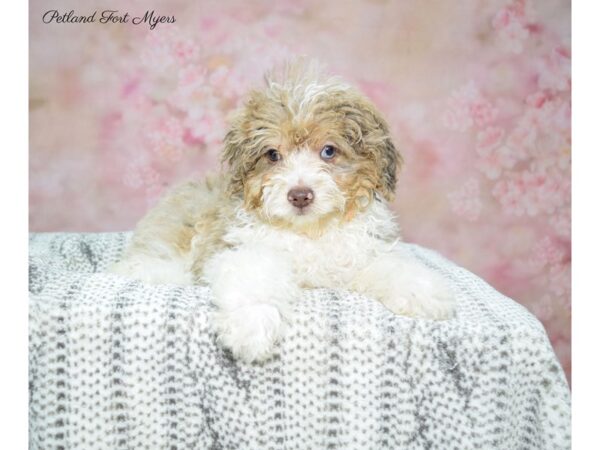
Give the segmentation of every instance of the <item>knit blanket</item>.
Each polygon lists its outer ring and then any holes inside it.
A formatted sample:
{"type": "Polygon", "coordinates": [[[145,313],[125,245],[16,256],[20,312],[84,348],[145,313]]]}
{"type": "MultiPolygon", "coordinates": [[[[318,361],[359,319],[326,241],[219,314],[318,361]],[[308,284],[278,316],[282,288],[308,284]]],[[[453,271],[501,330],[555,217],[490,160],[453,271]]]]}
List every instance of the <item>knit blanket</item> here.
{"type": "Polygon", "coordinates": [[[570,392],[542,325],[526,309],[494,290],[481,279],[430,250],[402,243],[416,258],[449,279],[459,301],[456,318],[440,322],[395,316],[376,301],[343,290],[308,289],[296,307],[296,319],[272,359],[262,364],[241,364],[219,346],[209,331],[207,315],[212,308],[210,289],[198,286],[148,285],[103,271],[121,255],[131,233],[68,234],[30,234],[30,447],[34,449],[355,449],[570,449],[570,392]]]}

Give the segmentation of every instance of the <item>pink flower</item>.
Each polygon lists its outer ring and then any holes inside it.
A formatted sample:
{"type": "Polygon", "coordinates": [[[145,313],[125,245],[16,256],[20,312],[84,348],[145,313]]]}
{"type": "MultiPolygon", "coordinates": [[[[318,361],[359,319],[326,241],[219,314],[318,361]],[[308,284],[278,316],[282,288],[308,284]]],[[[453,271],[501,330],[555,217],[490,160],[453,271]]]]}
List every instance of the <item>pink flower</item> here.
{"type": "Polygon", "coordinates": [[[512,168],[519,159],[519,155],[511,148],[505,145],[501,146],[504,130],[498,127],[489,127],[484,130],[479,132],[477,136],[476,150],[479,156],[477,163],[477,167],[490,179],[497,179],[501,174],[504,169],[512,168]]]}
{"type": "Polygon", "coordinates": [[[551,52],[538,60],[536,65],[538,69],[538,85],[541,90],[545,89],[553,91],[565,91],[570,89],[571,83],[571,62],[569,53],[561,48],[556,48],[551,52]]]}
{"type": "MultiPolygon", "coordinates": [[[[535,97],[528,97],[528,100],[537,106],[527,108],[515,127],[509,134],[507,140],[507,144],[519,152],[522,158],[540,156],[547,157],[549,151],[554,150],[554,142],[547,139],[556,139],[561,131],[568,135],[570,130],[570,108],[560,100],[551,99],[547,96],[542,96],[538,95],[535,97]],[[543,150],[543,156],[539,153],[543,150]]],[[[564,149],[564,143],[560,142],[559,146],[564,149]]]]}
{"type": "Polygon", "coordinates": [[[191,64],[192,65],[187,65],[181,68],[178,73],[178,88],[195,88],[206,84],[206,77],[207,69],[201,65],[191,64]]]}
{"type": "Polygon", "coordinates": [[[220,66],[209,75],[209,83],[213,90],[217,91],[222,96],[236,100],[244,95],[248,88],[248,82],[242,78],[240,74],[236,71],[231,70],[225,66],[220,66]]]}
{"type": "Polygon", "coordinates": [[[473,80],[452,93],[448,101],[448,107],[442,118],[444,125],[448,128],[464,132],[474,126],[482,127],[489,124],[495,120],[498,114],[497,110],[490,101],[483,97],[473,80]]]}
{"type": "Polygon", "coordinates": [[[533,13],[530,2],[526,0],[513,0],[500,10],[494,17],[492,21],[492,26],[497,33],[501,44],[506,50],[515,53],[521,53],[523,49],[524,43],[529,36],[533,13]]]}
{"type": "Polygon", "coordinates": [[[174,117],[167,117],[158,121],[146,134],[151,151],[157,155],[161,161],[176,162],[181,159],[184,145],[183,139],[184,133],[184,129],[182,123],[174,117]]]}
{"type": "Polygon", "coordinates": [[[447,195],[450,202],[452,211],[459,216],[469,221],[474,221],[478,219],[482,208],[482,204],[479,195],[479,182],[475,179],[470,179],[463,184],[461,188],[447,195]]]}
{"type": "Polygon", "coordinates": [[[548,91],[538,91],[526,97],[526,104],[535,108],[539,108],[543,106],[546,102],[552,98],[548,91]]]}
{"type": "Polygon", "coordinates": [[[130,164],[129,164],[125,172],[122,177],[123,183],[127,186],[137,189],[158,183],[160,179],[160,176],[157,171],[153,169],[150,165],[145,164],[140,161],[136,161],[130,164]]]}
{"type": "Polygon", "coordinates": [[[551,166],[547,168],[534,168],[536,174],[532,176],[536,176],[542,181],[538,184],[533,186],[532,193],[534,195],[540,210],[547,214],[553,214],[570,203],[570,179],[564,176],[563,172],[555,167],[551,166]]]}
{"type": "Polygon", "coordinates": [[[519,150],[522,155],[526,156],[531,149],[534,148],[538,135],[538,127],[531,121],[524,117],[510,133],[507,138],[507,145],[515,149],[519,150]]]}
{"type": "Polygon", "coordinates": [[[182,63],[186,63],[190,61],[195,57],[197,53],[197,49],[192,40],[184,38],[185,39],[179,39],[172,43],[171,49],[174,55],[178,62],[182,63]]]}
{"type": "Polygon", "coordinates": [[[206,105],[207,97],[211,95],[211,90],[208,82],[207,69],[200,65],[190,65],[179,68],[176,81],[170,88],[170,92],[165,97],[163,101],[182,113],[195,105],[206,105]]]}
{"type": "Polygon", "coordinates": [[[539,270],[542,269],[548,265],[555,265],[563,261],[565,255],[565,251],[558,241],[547,235],[538,241],[533,247],[531,251],[531,256],[530,263],[539,270]]]}
{"type": "Polygon", "coordinates": [[[521,180],[515,177],[499,180],[493,187],[492,194],[501,204],[503,211],[511,215],[522,216],[525,210],[523,203],[523,199],[527,190],[521,180]]]}
{"type": "Polygon", "coordinates": [[[489,150],[493,149],[499,146],[504,136],[504,130],[499,127],[488,127],[481,131],[477,133],[477,140],[476,147],[479,152],[485,152],[489,150]]]}
{"type": "Polygon", "coordinates": [[[477,167],[490,179],[498,179],[504,169],[509,169],[514,166],[518,159],[515,155],[515,153],[509,146],[503,146],[493,149],[488,149],[479,152],[480,156],[479,160],[477,162],[477,167]]]}
{"type": "Polygon", "coordinates": [[[198,57],[199,48],[191,37],[181,32],[179,28],[170,27],[162,30],[158,33],[148,33],[146,41],[146,46],[142,49],[141,60],[146,67],[150,68],[154,72],[162,70],[164,71],[176,66],[190,63],[198,57]]]}
{"type": "Polygon", "coordinates": [[[225,135],[225,117],[221,112],[210,109],[197,109],[185,119],[185,125],[191,138],[207,144],[214,144],[221,143],[225,135]]]}
{"type": "Polygon", "coordinates": [[[529,169],[511,173],[503,179],[497,182],[493,189],[492,194],[500,203],[507,214],[520,216],[526,213],[530,216],[536,216],[542,213],[552,214],[569,204],[570,198],[570,184],[562,172],[553,168],[549,169],[532,164],[529,169]]]}

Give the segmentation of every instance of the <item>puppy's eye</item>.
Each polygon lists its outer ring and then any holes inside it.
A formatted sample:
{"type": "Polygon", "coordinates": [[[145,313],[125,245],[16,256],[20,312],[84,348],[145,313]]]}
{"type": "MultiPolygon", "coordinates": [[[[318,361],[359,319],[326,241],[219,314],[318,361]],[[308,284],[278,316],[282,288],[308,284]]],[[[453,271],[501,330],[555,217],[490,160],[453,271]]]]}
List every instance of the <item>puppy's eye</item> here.
{"type": "Polygon", "coordinates": [[[330,145],[325,145],[322,149],[320,153],[320,157],[324,160],[330,160],[334,158],[337,152],[336,148],[330,145]]]}
{"type": "Polygon", "coordinates": [[[277,150],[273,149],[269,149],[266,153],[266,156],[269,161],[274,162],[280,161],[282,157],[281,155],[277,150]]]}

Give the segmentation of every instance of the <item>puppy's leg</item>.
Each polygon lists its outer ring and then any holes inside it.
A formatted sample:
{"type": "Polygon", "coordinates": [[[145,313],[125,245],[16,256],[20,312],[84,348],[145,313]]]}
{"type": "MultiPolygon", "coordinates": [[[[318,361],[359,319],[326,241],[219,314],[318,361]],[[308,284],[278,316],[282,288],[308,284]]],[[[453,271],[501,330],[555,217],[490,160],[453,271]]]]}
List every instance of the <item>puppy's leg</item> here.
{"type": "Polygon", "coordinates": [[[210,178],[201,183],[189,182],[176,186],[165,194],[154,208],[150,210],[137,226],[131,241],[121,260],[108,270],[116,273],[141,280],[148,283],[160,283],[191,284],[195,281],[191,269],[193,260],[197,259],[199,252],[192,249],[192,240],[199,237],[200,246],[204,253],[210,253],[220,246],[220,237],[224,228],[223,223],[224,214],[220,214],[221,209],[227,209],[228,203],[222,199],[222,188],[218,181],[210,178]]]}
{"type": "Polygon", "coordinates": [[[353,289],[377,299],[390,310],[396,314],[413,317],[439,320],[451,317],[454,309],[454,301],[449,287],[441,276],[399,250],[378,256],[354,278],[352,285],[353,289]]]}
{"type": "Polygon", "coordinates": [[[192,274],[190,270],[190,263],[185,256],[176,254],[174,251],[170,253],[161,253],[150,248],[138,251],[134,248],[129,250],[126,256],[121,260],[109,268],[109,272],[136,279],[148,284],[168,284],[189,285],[193,284],[192,274]]]}
{"type": "Polygon", "coordinates": [[[135,232],[129,245],[120,261],[109,268],[110,272],[139,280],[149,284],[178,284],[189,285],[193,282],[191,270],[191,253],[183,251],[177,247],[175,241],[183,225],[177,226],[153,220],[152,211],[140,224],[135,232]]]}
{"type": "Polygon", "coordinates": [[[212,326],[218,335],[219,341],[227,348],[231,350],[234,356],[248,362],[264,360],[270,356],[274,345],[282,335],[291,314],[291,303],[298,295],[299,289],[294,280],[292,268],[289,259],[278,252],[259,247],[243,246],[234,249],[226,250],[215,255],[208,261],[204,271],[204,279],[212,288],[217,311],[211,317],[212,326]]]}

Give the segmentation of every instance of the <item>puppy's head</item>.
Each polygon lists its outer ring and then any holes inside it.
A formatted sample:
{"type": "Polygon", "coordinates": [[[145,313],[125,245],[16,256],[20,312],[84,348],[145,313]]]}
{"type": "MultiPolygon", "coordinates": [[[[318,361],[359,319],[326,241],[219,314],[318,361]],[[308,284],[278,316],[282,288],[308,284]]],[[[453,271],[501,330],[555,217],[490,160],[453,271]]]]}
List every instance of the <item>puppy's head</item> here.
{"type": "Polygon", "coordinates": [[[231,128],[225,139],[224,161],[229,165],[231,194],[243,197],[245,208],[256,213],[263,221],[297,230],[322,228],[334,217],[351,220],[357,212],[366,208],[378,195],[389,200],[393,197],[396,181],[396,172],[401,159],[391,140],[387,124],[371,102],[356,90],[336,78],[324,77],[314,65],[297,64],[286,67],[280,75],[267,75],[265,89],[252,91],[246,103],[234,117],[231,128]]]}

